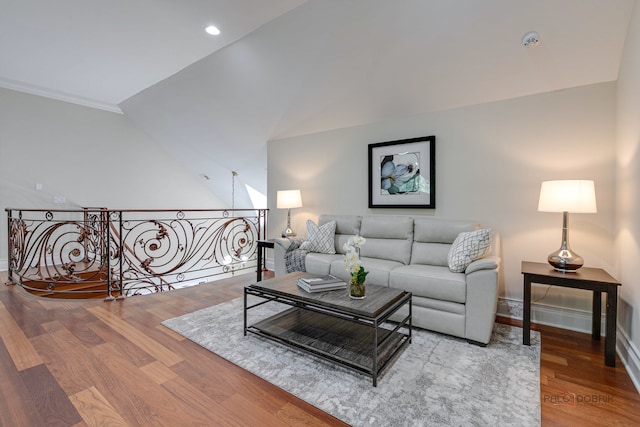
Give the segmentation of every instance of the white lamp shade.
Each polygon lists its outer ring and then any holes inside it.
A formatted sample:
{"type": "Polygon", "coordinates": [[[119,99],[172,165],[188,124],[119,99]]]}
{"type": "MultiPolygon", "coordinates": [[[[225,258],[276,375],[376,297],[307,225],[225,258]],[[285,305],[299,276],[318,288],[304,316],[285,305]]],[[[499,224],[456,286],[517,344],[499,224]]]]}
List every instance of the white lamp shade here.
{"type": "Polygon", "coordinates": [[[300,190],[283,190],[281,191],[277,191],[277,208],[297,208],[302,207],[302,203],[300,190]]]}
{"type": "Polygon", "coordinates": [[[538,211],[545,212],[595,213],[597,212],[594,181],[590,180],[560,180],[556,181],[548,181],[542,182],[538,207],[538,211]]]}

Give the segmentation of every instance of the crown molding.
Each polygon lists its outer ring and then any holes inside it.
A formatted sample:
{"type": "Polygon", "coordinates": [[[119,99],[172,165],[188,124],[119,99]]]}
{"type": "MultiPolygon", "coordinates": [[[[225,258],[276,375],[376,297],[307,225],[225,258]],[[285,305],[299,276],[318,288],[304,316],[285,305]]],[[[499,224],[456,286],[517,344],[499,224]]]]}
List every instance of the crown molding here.
{"type": "Polygon", "coordinates": [[[99,101],[58,91],[52,90],[7,79],[0,78],[0,87],[26,93],[70,103],[107,111],[119,114],[123,114],[123,112],[118,105],[99,101]]]}

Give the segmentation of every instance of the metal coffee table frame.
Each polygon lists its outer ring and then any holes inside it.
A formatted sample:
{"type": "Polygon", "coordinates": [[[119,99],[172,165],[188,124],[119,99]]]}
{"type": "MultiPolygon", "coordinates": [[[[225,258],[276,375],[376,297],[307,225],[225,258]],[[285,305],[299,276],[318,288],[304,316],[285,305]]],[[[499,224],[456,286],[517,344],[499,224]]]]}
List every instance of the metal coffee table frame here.
{"type": "MultiPolygon", "coordinates": [[[[400,291],[385,305],[374,313],[360,310],[350,301],[346,291],[333,291],[333,301],[338,296],[346,299],[345,306],[341,307],[337,304],[328,304],[323,298],[326,293],[310,294],[288,288],[290,292],[262,287],[268,280],[244,287],[244,336],[249,332],[306,352],[357,371],[371,377],[375,388],[380,374],[412,340],[412,325],[411,292],[400,291]],[[291,306],[291,308],[251,325],[247,325],[247,311],[270,302],[275,302],[291,306]],[[399,322],[389,322],[389,317],[408,304],[408,315],[399,322]],[[248,295],[260,298],[264,300],[248,306],[248,295]]],[[[374,293],[376,287],[369,286],[367,291],[374,293]]]]}

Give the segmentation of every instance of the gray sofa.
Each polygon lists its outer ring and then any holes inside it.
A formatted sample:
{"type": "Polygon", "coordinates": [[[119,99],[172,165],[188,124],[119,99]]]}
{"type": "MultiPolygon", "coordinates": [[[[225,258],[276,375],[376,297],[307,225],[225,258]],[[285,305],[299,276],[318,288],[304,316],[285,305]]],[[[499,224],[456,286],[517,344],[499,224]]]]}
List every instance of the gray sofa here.
{"type": "MultiPolygon", "coordinates": [[[[343,245],[353,234],[366,237],[366,244],[361,247],[361,259],[368,273],[366,283],[403,289],[412,292],[412,305],[413,325],[418,327],[464,338],[475,344],[486,345],[490,339],[496,314],[499,277],[501,273],[501,259],[494,253],[474,261],[461,273],[452,272],[449,268],[448,258],[449,250],[459,233],[476,230],[481,227],[473,222],[436,219],[429,217],[394,216],[378,215],[362,216],[340,215],[321,215],[318,221],[319,226],[335,221],[335,254],[308,252],[305,257],[306,271],[318,275],[332,274],[348,282],[349,276],[343,264],[343,245]]],[[[274,248],[275,276],[286,274],[285,255],[293,241],[286,238],[277,238],[274,248]]],[[[495,248],[497,236],[493,235],[491,247],[495,248]]]]}

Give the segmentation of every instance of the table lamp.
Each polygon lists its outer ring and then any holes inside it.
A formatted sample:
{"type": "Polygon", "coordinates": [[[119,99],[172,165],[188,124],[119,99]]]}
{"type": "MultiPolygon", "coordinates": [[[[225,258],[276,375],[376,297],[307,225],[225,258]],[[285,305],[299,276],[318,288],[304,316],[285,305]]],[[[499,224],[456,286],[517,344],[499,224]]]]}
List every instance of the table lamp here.
{"type": "Polygon", "coordinates": [[[583,266],[584,262],[583,258],[570,249],[568,238],[568,213],[597,213],[594,182],[590,180],[559,180],[542,182],[538,207],[538,211],[545,212],[563,212],[563,220],[561,248],[548,255],[548,263],[553,266],[555,270],[562,272],[574,272],[583,266]]]}
{"type": "Polygon", "coordinates": [[[301,195],[300,190],[282,190],[277,192],[277,209],[288,209],[287,218],[287,228],[282,232],[282,237],[289,237],[297,235],[291,228],[290,219],[290,214],[291,208],[297,208],[302,207],[301,195]]]}

